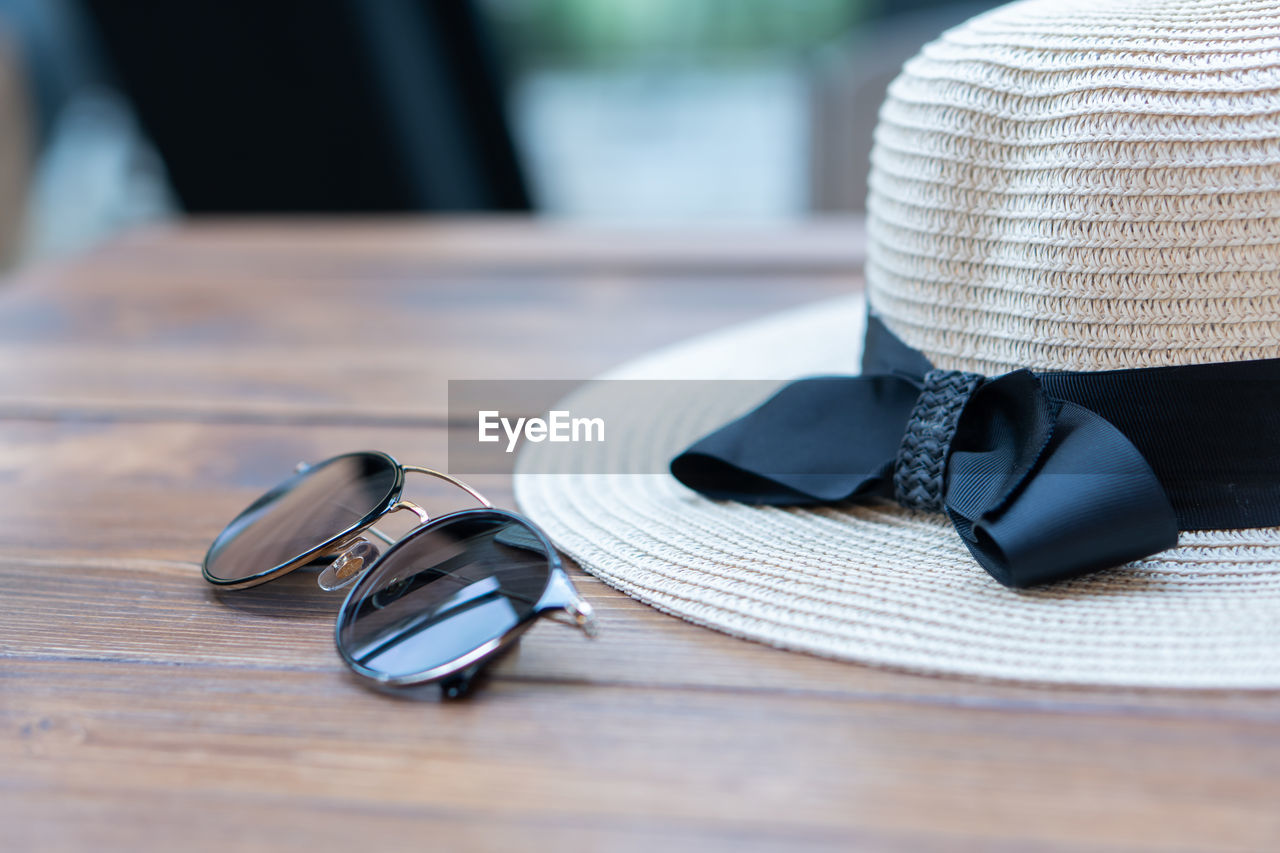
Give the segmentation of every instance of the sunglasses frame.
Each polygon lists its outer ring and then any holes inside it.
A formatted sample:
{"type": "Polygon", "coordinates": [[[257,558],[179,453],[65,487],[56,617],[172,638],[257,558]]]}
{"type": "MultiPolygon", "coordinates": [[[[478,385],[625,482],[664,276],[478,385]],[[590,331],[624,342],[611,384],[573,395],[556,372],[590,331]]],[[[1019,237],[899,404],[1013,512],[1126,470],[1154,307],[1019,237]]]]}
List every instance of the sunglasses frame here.
{"type": "Polygon", "coordinates": [[[511,511],[490,507],[466,509],[440,516],[413,529],[365,569],[349,591],[339,611],[334,630],[335,645],[339,655],[353,672],[379,686],[400,689],[438,683],[445,695],[451,697],[465,693],[474,677],[489,660],[510,646],[542,616],[554,619],[558,613],[564,613],[590,637],[596,633],[593,609],[574,588],[558,554],[544,533],[528,519],[511,511]],[[542,593],[529,612],[504,634],[445,664],[412,675],[392,677],[354,661],[341,646],[340,637],[348,609],[352,604],[366,574],[375,571],[380,563],[402,548],[410,546],[415,538],[453,521],[479,516],[502,517],[525,526],[537,536],[548,557],[548,577],[542,593]]]}
{"type": "MultiPolygon", "coordinates": [[[[237,518],[289,491],[312,470],[344,458],[371,456],[382,458],[390,465],[395,475],[387,501],[371,510],[352,526],[291,560],[251,576],[234,580],[221,579],[211,574],[208,563],[214,551],[211,547],[202,564],[202,574],[207,582],[224,589],[244,589],[268,582],[304,566],[312,564],[328,556],[336,556],[349,549],[367,530],[389,545],[395,542],[372,528],[380,520],[393,512],[404,509],[414,511],[424,521],[428,520],[427,514],[415,504],[401,500],[407,470],[425,472],[446,480],[470,493],[486,506],[491,506],[489,502],[469,487],[453,478],[428,469],[404,466],[388,454],[378,451],[359,451],[331,457],[313,465],[304,462],[297,465],[293,476],[276,485],[241,511],[237,518]]],[[[214,543],[222,537],[221,532],[214,543]]]]}
{"type": "MultiPolygon", "coordinates": [[[[448,474],[420,466],[404,465],[382,451],[358,451],[327,458],[317,464],[299,463],[294,475],[263,494],[236,516],[227,528],[243,515],[289,491],[312,470],[344,458],[374,456],[390,464],[395,476],[386,500],[348,528],[285,563],[244,578],[230,580],[214,577],[209,571],[212,544],[201,567],[205,580],[221,589],[235,590],[257,586],[329,557],[339,558],[370,533],[391,547],[360,568],[353,577],[340,585],[350,587],[335,619],[334,637],[336,650],[350,670],[373,686],[397,690],[437,684],[446,698],[456,698],[468,692],[477,674],[488,664],[513,646],[537,619],[544,616],[579,628],[592,638],[597,632],[593,608],[575,589],[554,546],[543,531],[529,519],[514,512],[497,508],[474,488],[448,474]],[[390,676],[356,662],[346,654],[339,639],[347,611],[364,578],[379,566],[384,559],[412,543],[417,537],[455,520],[481,515],[503,517],[526,527],[536,535],[548,558],[548,577],[542,592],[528,614],[500,636],[447,663],[407,676],[390,676]],[[482,506],[465,509],[432,518],[424,508],[402,498],[406,473],[419,473],[440,479],[462,489],[482,506]],[[401,510],[414,512],[420,523],[396,541],[373,526],[388,515],[401,510]]],[[[226,529],[213,541],[216,546],[226,529]]]]}

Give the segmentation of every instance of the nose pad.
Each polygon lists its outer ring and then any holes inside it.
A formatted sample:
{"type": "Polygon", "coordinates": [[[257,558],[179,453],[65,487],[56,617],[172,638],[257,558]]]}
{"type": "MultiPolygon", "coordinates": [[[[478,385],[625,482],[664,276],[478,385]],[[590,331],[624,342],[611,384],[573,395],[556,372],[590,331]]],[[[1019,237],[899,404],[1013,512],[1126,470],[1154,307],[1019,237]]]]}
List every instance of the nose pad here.
{"type": "Polygon", "coordinates": [[[381,552],[374,544],[364,539],[360,539],[344,551],[317,576],[318,586],[327,591],[332,591],[344,588],[359,578],[378,558],[381,552]]]}

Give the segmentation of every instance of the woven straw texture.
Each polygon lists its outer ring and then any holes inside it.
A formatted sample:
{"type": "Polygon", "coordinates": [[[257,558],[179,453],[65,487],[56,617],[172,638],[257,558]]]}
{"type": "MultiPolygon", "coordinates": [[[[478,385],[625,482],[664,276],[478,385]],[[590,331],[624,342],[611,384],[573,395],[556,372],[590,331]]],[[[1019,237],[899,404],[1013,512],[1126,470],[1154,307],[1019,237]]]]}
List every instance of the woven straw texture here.
{"type": "Polygon", "coordinates": [[[942,368],[998,373],[1017,367],[1088,370],[1280,357],[1280,292],[1276,276],[1280,239],[1280,3],[1200,0],[1075,0],[1013,4],[974,19],[923,48],[891,86],[877,125],[870,177],[868,286],[871,303],[896,333],[942,368]]]}
{"type": "MultiPolygon", "coordinates": [[[[870,302],[895,332],[942,368],[994,374],[1018,367],[1088,370],[1280,357],[1280,2],[1087,1],[1013,3],[950,31],[905,65],[881,111],[872,158],[867,276],[870,302]]],[[[886,504],[802,509],[761,508],[705,500],[664,475],[625,474],[638,458],[665,458],[759,400],[712,396],[676,408],[638,405],[624,431],[610,436],[612,466],[593,456],[590,471],[565,470],[565,460],[529,445],[515,477],[518,502],[582,567],[641,600],[694,622],[785,648],[878,665],[1024,681],[1178,687],[1280,687],[1280,529],[1183,533],[1178,547],[1134,564],[1045,589],[1014,591],[1000,587],[973,561],[943,517],[886,504]]],[[[612,374],[628,378],[793,378],[806,374],[856,371],[863,307],[859,298],[783,315],[658,353],[612,374]]],[[[564,407],[590,411],[591,387],[564,407]]]]}

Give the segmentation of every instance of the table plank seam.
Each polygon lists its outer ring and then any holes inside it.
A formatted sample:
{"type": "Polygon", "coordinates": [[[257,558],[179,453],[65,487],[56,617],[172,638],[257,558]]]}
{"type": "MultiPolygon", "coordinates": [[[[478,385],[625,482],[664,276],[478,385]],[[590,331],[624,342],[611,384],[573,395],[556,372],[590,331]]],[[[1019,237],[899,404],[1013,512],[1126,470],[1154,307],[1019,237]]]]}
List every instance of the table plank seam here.
{"type": "MultiPolygon", "coordinates": [[[[771,698],[793,698],[863,705],[887,705],[902,704],[922,708],[938,708],[1007,714],[1043,714],[1084,718],[1118,717],[1156,722],[1198,722],[1212,724],[1276,724],[1280,712],[1258,713],[1158,706],[1067,700],[1061,698],[1025,699],[905,693],[889,691],[836,691],[816,689],[756,687],[733,685],[668,684],[607,679],[593,679],[535,675],[500,671],[489,674],[488,679],[492,684],[551,686],[597,690],[637,690],[675,694],[719,695],[730,697],[767,696],[771,698]]],[[[170,661],[124,656],[104,656],[3,653],[0,660],[18,663],[69,663],[106,664],[127,667],[170,667],[211,671],[322,674],[345,675],[338,668],[327,665],[262,664],[250,661],[170,661]]],[[[472,701],[483,704],[485,698],[481,696],[472,701]]]]}

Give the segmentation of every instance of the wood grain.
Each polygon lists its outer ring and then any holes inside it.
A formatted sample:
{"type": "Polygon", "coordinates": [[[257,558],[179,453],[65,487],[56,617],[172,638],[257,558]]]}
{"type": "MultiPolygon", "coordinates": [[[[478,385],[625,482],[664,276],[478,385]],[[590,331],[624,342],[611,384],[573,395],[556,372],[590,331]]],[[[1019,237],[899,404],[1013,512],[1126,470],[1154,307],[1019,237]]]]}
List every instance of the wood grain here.
{"type": "Polygon", "coordinates": [[[258,229],[214,229],[206,242],[204,228],[178,232],[172,241],[139,237],[68,264],[34,270],[8,286],[0,313],[0,413],[22,417],[181,418],[336,423],[420,423],[445,416],[447,379],[586,379],[641,353],[718,326],[762,316],[783,307],[850,292],[857,284],[856,262],[815,273],[675,270],[654,274],[593,264],[480,266],[473,271],[440,262],[422,247],[440,244],[434,229],[399,230],[399,240],[378,240],[356,253],[333,230],[286,229],[279,243],[260,237],[258,229]]]}
{"type": "MultiPolygon", "coordinates": [[[[270,837],[281,832],[277,823],[338,807],[351,825],[341,835],[401,843],[376,823],[388,813],[414,838],[430,837],[444,822],[469,816],[478,837],[484,824],[523,829],[540,842],[541,826],[563,831],[585,826],[619,839],[638,827],[686,847],[738,848],[747,838],[755,849],[792,849],[810,840],[832,846],[857,840],[893,840],[905,846],[1017,844],[1030,838],[1064,846],[1103,836],[1118,846],[1209,846],[1226,840],[1261,849],[1279,828],[1272,804],[1247,769],[1280,756],[1262,726],[1045,712],[1028,722],[1016,713],[773,693],[733,694],[699,690],[507,682],[491,683],[482,700],[459,705],[397,701],[360,691],[339,673],[277,670],[266,679],[239,668],[21,662],[9,664],[5,683],[20,696],[6,700],[6,724],[14,729],[4,764],[23,777],[23,787],[6,798],[6,809],[60,790],[88,800],[148,802],[163,794],[148,828],[177,843],[184,828],[174,814],[210,806],[230,822],[246,807],[270,837]]],[[[70,835],[62,826],[42,826],[41,845],[70,835]]],[[[214,843],[246,829],[238,825],[212,831],[214,843]]]]}
{"type": "MultiPolygon", "coordinates": [[[[392,698],[366,690],[347,676],[331,646],[336,601],[304,571],[254,591],[219,594],[200,580],[197,562],[230,516],[299,461],[372,446],[410,462],[431,463],[445,454],[440,384],[469,370],[586,377],[650,348],[703,330],[849,290],[853,270],[783,262],[807,242],[780,233],[767,265],[747,273],[735,252],[673,237],[559,235],[511,224],[218,225],[140,234],[64,266],[30,270],[0,292],[0,725],[0,847],[7,850],[376,849],[844,850],[851,849],[1274,849],[1280,841],[1280,697],[1273,693],[1059,689],[927,677],[826,661],[743,642],[664,616],[574,570],[575,581],[601,614],[602,635],[594,642],[552,623],[535,627],[474,699],[457,704],[392,698]],[[522,248],[499,270],[473,247],[502,235],[522,248]],[[478,347],[465,330],[502,317],[490,347],[478,347]]],[[[493,475],[476,484],[510,506],[510,482],[493,475]]],[[[416,496],[442,509],[455,499],[429,486],[416,496]]]]}

